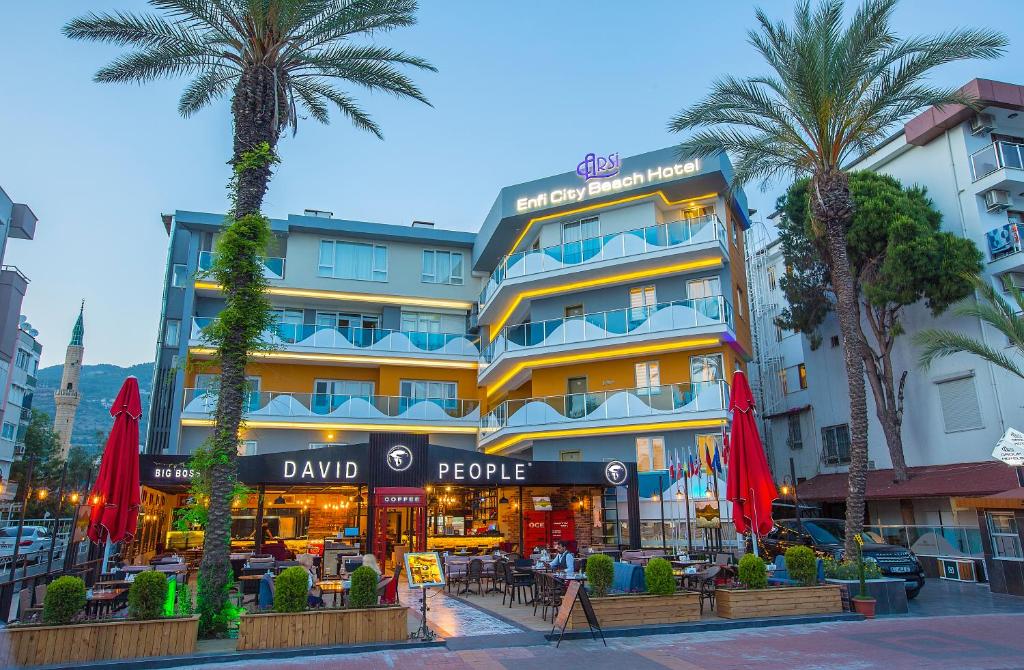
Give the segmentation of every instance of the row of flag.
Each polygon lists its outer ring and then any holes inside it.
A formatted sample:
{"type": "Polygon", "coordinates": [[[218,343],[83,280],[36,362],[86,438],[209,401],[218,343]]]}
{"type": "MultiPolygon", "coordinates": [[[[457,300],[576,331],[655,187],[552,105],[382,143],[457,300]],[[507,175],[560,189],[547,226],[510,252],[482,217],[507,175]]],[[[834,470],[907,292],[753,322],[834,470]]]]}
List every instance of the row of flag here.
{"type": "Polygon", "coordinates": [[[685,449],[685,458],[681,458],[679,450],[675,448],[672,453],[667,455],[668,465],[671,481],[675,481],[688,477],[695,477],[702,474],[711,475],[724,475],[724,467],[728,465],[728,434],[723,430],[721,444],[716,440],[708,439],[700,440],[693,451],[688,445],[685,449]]]}

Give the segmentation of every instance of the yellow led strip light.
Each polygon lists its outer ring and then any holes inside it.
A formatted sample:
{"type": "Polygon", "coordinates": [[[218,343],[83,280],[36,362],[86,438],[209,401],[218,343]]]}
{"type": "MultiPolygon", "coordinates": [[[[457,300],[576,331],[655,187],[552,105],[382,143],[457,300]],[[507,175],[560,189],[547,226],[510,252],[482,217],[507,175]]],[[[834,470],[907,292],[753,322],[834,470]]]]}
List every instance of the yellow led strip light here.
{"type": "Polygon", "coordinates": [[[484,448],[484,453],[493,454],[503,450],[519,442],[528,440],[587,435],[600,435],[644,432],[662,430],[695,428],[694,429],[719,427],[726,423],[726,419],[705,419],[703,420],[686,420],[645,424],[635,424],[589,428],[560,429],[548,431],[534,431],[511,436],[502,442],[484,448]]]}
{"type": "MultiPolygon", "coordinates": [[[[305,353],[282,351],[256,351],[249,354],[250,359],[261,360],[306,361],[328,363],[361,363],[366,364],[457,369],[476,369],[479,365],[478,360],[468,360],[464,361],[456,360],[430,359],[354,355],[321,353],[305,353]]],[[[198,356],[206,356],[213,355],[217,350],[210,348],[194,347],[189,350],[191,354],[198,356]]]]}
{"type": "MultiPolygon", "coordinates": [[[[414,424],[330,423],[285,421],[261,421],[247,420],[243,422],[245,429],[265,428],[270,429],[301,429],[321,431],[328,430],[381,431],[421,433],[477,434],[479,428],[475,425],[467,426],[445,426],[414,424]]],[[[180,420],[182,426],[191,427],[206,427],[215,425],[215,421],[211,419],[200,419],[184,418],[180,420]]]]}
{"type": "MultiPolygon", "coordinates": [[[[314,298],[338,301],[367,302],[410,306],[465,310],[471,310],[474,304],[470,301],[386,295],[382,294],[355,293],[310,289],[304,289],[270,286],[266,292],[271,295],[291,297],[314,298]]],[[[222,291],[222,287],[217,282],[195,281],[195,289],[222,291]]]]}

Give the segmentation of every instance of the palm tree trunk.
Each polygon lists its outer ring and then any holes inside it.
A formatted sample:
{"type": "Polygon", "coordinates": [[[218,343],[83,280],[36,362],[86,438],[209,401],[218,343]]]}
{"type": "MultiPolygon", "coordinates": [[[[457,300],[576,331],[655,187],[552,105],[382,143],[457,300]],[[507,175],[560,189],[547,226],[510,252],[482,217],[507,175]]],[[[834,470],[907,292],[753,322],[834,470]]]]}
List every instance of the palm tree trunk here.
{"type": "MultiPolygon", "coordinates": [[[[229,559],[232,494],[237,478],[237,448],[247,388],[245,374],[250,344],[241,330],[228,330],[219,343],[220,382],[211,452],[225,457],[214,462],[209,473],[210,487],[208,517],[197,599],[201,604],[202,629],[205,634],[222,634],[226,621],[217,615],[226,608],[231,570],[229,559]]],[[[234,121],[233,166],[245,165],[245,155],[264,144],[273,152],[278,138],[274,109],[275,102],[273,73],[265,68],[257,68],[243,73],[235,89],[232,104],[234,121]]],[[[260,164],[236,170],[234,205],[228,225],[242,231],[254,229],[239,226],[238,219],[259,213],[271,174],[270,164],[260,164]]],[[[247,268],[260,268],[257,254],[254,250],[237,271],[232,270],[232,283],[224,286],[226,312],[235,307],[237,312],[247,313],[253,301],[249,290],[258,278],[246,276],[247,268]]]]}
{"type": "Polygon", "coordinates": [[[816,173],[812,179],[811,206],[814,219],[823,228],[830,263],[831,279],[836,296],[835,311],[837,315],[843,340],[843,356],[847,375],[851,414],[851,438],[846,509],[846,556],[855,556],[857,549],[854,537],[862,531],[864,518],[868,447],[867,440],[868,422],[862,353],[862,339],[856,293],[847,252],[846,234],[853,212],[853,202],[849,191],[847,175],[839,170],[828,170],[816,173]]]}

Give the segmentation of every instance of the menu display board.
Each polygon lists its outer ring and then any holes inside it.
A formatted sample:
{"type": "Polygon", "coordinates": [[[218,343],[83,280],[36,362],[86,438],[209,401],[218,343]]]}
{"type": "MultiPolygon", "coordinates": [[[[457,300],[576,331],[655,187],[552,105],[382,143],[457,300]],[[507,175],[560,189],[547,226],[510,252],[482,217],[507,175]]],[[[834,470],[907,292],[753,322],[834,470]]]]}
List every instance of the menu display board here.
{"type": "Polygon", "coordinates": [[[555,648],[559,646],[575,604],[578,599],[583,610],[591,631],[592,637],[596,639],[596,633],[600,633],[605,646],[607,646],[601,627],[598,621],[587,592],[583,587],[582,581],[576,580],[570,580],[567,586],[558,610],[558,614],[553,623],[552,634],[557,628],[559,632],[559,638],[555,648]]]}
{"type": "Polygon", "coordinates": [[[444,586],[446,582],[439,554],[435,552],[410,552],[404,554],[404,558],[407,581],[410,588],[418,588],[444,586]]]}

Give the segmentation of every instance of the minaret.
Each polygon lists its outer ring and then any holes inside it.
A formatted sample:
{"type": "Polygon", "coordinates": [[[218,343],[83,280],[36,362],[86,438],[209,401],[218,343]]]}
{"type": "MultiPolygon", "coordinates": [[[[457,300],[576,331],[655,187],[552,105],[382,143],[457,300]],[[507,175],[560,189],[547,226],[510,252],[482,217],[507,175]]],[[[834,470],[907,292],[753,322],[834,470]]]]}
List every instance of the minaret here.
{"type": "Polygon", "coordinates": [[[83,342],[84,332],[84,299],[78,317],[72,331],[71,339],[67,349],[60,387],[54,394],[56,411],[55,413],[54,428],[60,439],[61,457],[66,458],[71,446],[71,438],[77,407],[80,400],[79,383],[84,350],[83,342]]]}

